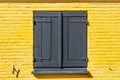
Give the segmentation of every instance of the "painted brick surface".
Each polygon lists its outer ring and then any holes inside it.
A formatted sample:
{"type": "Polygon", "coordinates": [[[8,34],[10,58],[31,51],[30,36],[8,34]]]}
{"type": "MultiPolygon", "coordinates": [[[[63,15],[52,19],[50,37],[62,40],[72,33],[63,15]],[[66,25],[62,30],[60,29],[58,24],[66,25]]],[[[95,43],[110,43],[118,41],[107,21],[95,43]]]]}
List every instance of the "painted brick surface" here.
{"type": "Polygon", "coordinates": [[[45,80],[96,80],[120,80],[120,3],[111,3],[102,3],[104,2],[98,3],[90,3],[92,2],[87,3],[87,2],[82,3],[78,2],[80,3],[0,3],[0,80],[38,80],[36,79],[45,80]],[[88,28],[88,59],[89,57],[88,69],[91,73],[87,75],[81,74],[63,74],[57,75],[53,74],[47,75],[35,75],[31,74],[31,71],[33,71],[33,12],[34,10],[49,11],[74,11],[87,10],[88,12],[88,19],[89,23],[88,28]],[[15,65],[16,69],[20,69],[20,71],[19,78],[16,78],[14,73],[13,75],[12,72],[13,65],[15,65]]]}

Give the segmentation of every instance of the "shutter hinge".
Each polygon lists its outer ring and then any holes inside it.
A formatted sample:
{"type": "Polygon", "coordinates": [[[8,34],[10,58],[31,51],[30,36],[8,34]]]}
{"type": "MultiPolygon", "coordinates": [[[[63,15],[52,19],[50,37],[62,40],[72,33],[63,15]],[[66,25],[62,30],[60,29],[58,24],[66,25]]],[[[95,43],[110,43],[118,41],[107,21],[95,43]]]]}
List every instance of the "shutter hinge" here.
{"type": "Polygon", "coordinates": [[[83,20],[80,22],[85,23],[88,25],[89,23],[87,20],[83,20]]]}
{"type": "Polygon", "coordinates": [[[36,59],[34,57],[33,62],[36,62],[36,59]]]}
{"type": "Polygon", "coordinates": [[[86,61],[89,62],[88,58],[84,58],[86,59],[82,59],[82,61],[86,61]]]}
{"type": "Polygon", "coordinates": [[[34,19],[33,24],[36,25],[36,21],[34,19]]]}
{"type": "Polygon", "coordinates": [[[87,62],[89,62],[89,59],[87,57],[87,62]]]}

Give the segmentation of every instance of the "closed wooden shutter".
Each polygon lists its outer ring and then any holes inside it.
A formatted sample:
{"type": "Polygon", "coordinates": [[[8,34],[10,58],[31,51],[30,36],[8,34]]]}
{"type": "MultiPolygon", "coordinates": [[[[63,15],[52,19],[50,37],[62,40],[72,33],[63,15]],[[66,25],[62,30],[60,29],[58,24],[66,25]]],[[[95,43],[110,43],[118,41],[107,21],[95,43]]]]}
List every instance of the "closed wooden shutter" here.
{"type": "Polygon", "coordinates": [[[87,43],[86,45],[87,41],[87,25],[86,27],[87,21],[87,16],[86,12],[63,12],[63,67],[86,67],[87,65],[87,43]]]}
{"type": "Polygon", "coordinates": [[[43,68],[47,67],[51,68],[52,67],[61,67],[61,14],[57,12],[34,12],[34,67],[38,68],[39,67],[43,67],[43,68]]]}

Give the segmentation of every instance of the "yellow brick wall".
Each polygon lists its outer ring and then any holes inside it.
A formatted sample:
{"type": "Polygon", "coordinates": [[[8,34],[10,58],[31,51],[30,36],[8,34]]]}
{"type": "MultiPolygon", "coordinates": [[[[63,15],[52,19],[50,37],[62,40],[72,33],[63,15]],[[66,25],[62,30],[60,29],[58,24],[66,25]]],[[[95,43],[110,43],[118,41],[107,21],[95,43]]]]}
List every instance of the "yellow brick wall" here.
{"type": "Polygon", "coordinates": [[[110,2],[97,2],[89,2],[85,1],[87,2],[71,3],[6,3],[0,3],[0,80],[38,80],[36,79],[45,80],[120,80],[120,3],[118,2],[114,3],[110,2]],[[35,75],[31,74],[31,71],[33,71],[33,11],[35,10],[48,11],[74,11],[87,10],[88,12],[88,19],[89,23],[88,30],[88,56],[89,60],[88,69],[91,73],[87,75],[81,74],[74,74],[70,75],[66,74],[55,75],[57,74],[43,75],[35,75]],[[12,69],[14,64],[16,68],[16,69],[20,69],[19,79],[15,77],[15,74],[12,74],[12,69]]]}

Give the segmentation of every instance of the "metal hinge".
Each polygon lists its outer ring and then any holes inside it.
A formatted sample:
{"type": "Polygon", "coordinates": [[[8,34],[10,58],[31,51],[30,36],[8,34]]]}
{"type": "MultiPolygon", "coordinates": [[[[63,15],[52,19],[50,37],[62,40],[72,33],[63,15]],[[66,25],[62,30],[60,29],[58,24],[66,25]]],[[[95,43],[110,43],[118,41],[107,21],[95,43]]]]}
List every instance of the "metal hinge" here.
{"type": "Polygon", "coordinates": [[[33,24],[36,25],[36,21],[34,19],[33,24]]]}
{"type": "Polygon", "coordinates": [[[87,62],[89,62],[89,59],[87,57],[87,62]]]}
{"type": "Polygon", "coordinates": [[[85,23],[88,25],[89,23],[87,20],[83,20],[80,22],[85,23]]]}
{"type": "Polygon", "coordinates": [[[82,58],[82,61],[86,61],[89,62],[88,58],[84,58],[83,60],[82,58]]]}
{"type": "Polygon", "coordinates": [[[36,62],[36,59],[34,57],[33,62],[36,62]]]}

